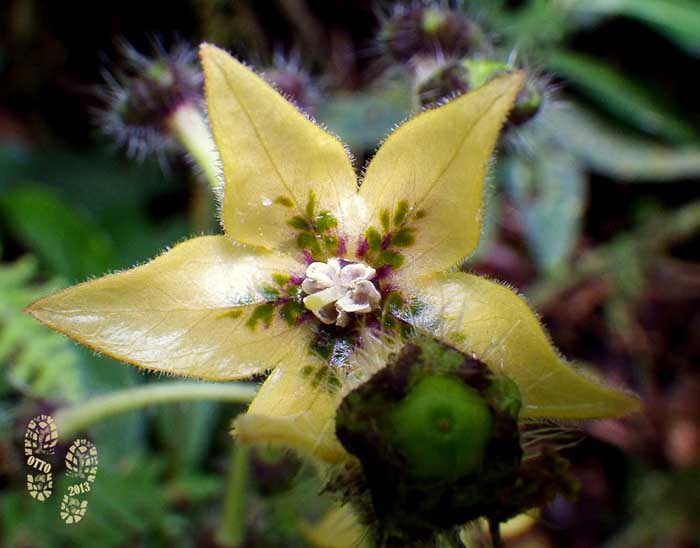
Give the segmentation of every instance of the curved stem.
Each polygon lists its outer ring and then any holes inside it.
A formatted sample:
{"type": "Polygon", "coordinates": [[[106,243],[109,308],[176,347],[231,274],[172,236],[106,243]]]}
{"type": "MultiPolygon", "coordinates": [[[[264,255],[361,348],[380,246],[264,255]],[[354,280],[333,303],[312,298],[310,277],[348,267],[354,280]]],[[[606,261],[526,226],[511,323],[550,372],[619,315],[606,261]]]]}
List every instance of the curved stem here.
{"type": "Polygon", "coordinates": [[[244,544],[246,533],[246,498],[249,477],[248,452],[247,448],[239,444],[234,444],[228,472],[226,492],[223,507],[222,517],[216,535],[216,542],[224,548],[236,548],[244,544]]]}
{"type": "Polygon", "coordinates": [[[198,383],[180,382],[149,384],[117,391],[88,400],[60,410],[53,415],[59,433],[64,439],[69,438],[75,434],[106,418],[122,413],[156,404],[190,401],[221,401],[235,403],[246,403],[252,400],[257,390],[256,385],[244,383],[198,383]]]}
{"type": "Polygon", "coordinates": [[[201,171],[211,188],[216,190],[221,186],[218,175],[219,156],[210,131],[202,113],[196,105],[191,103],[185,103],[179,107],[169,116],[168,123],[171,131],[201,171]]]}

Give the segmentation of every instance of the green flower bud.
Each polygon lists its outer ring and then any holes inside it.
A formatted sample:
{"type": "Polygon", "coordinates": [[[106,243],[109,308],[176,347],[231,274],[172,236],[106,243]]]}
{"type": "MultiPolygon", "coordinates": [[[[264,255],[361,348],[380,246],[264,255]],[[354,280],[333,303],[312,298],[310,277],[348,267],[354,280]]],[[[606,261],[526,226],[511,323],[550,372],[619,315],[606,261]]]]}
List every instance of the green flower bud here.
{"type": "MultiPolygon", "coordinates": [[[[423,81],[418,85],[418,99],[423,107],[482,86],[498,76],[513,71],[513,67],[501,61],[488,59],[467,59],[460,61],[454,61],[443,63],[423,81]]],[[[513,108],[509,114],[508,121],[515,125],[520,125],[532,119],[539,111],[542,105],[543,97],[541,86],[536,80],[528,79],[516,98],[513,108]]]]}
{"type": "Polygon", "coordinates": [[[484,455],[491,433],[493,420],[486,400],[474,389],[466,385],[460,380],[447,377],[431,376],[420,380],[404,398],[390,412],[389,419],[391,426],[390,436],[392,445],[405,457],[410,473],[418,478],[451,480],[480,471],[484,455]]]}
{"type": "Polygon", "coordinates": [[[471,87],[475,89],[482,86],[500,75],[505,74],[513,70],[513,67],[501,61],[490,59],[467,59],[462,62],[469,74],[469,83],[471,87]]]}
{"type": "Polygon", "coordinates": [[[375,541],[379,547],[433,545],[438,535],[480,517],[499,523],[531,508],[548,504],[557,493],[573,496],[576,484],[569,475],[567,461],[550,448],[543,448],[539,454],[531,454],[523,462],[518,419],[522,402],[517,384],[510,379],[492,373],[482,362],[432,338],[418,337],[406,344],[377,374],[345,396],[336,414],[336,433],[343,446],[358,459],[359,464],[349,464],[335,474],[326,487],[360,510],[366,523],[374,524],[375,541]]]}
{"type": "Polygon", "coordinates": [[[519,465],[522,453],[520,446],[516,411],[520,400],[516,385],[498,380],[482,362],[432,338],[420,337],[404,346],[391,362],[364,384],[348,394],[341,404],[336,415],[336,431],[341,444],[361,461],[362,474],[372,502],[371,512],[384,530],[404,533],[416,538],[430,536],[437,529],[443,529],[488,514],[493,495],[504,481],[508,482],[519,465]],[[496,401],[503,395],[508,402],[496,401]]]}
{"type": "Polygon", "coordinates": [[[536,82],[526,81],[522,89],[518,95],[512,110],[508,118],[510,122],[516,125],[521,125],[532,119],[539,111],[542,105],[543,99],[542,93],[539,88],[536,82]]]}
{"type": "MultiPolygon", "coordinates": [[[[515,103],[508,117],[508,121],[515,125],[521,125],[533,118],[540,110],[543,100],[543,95],[537,80],[527,79],[522,89],[516,98],[515,103]]],[[[480,87],[498,76],[514,70],[512,66],[501,61],[485,59],[467,59],[462,63],[468,72],[468,85],[473,89],[480,87]]]]}

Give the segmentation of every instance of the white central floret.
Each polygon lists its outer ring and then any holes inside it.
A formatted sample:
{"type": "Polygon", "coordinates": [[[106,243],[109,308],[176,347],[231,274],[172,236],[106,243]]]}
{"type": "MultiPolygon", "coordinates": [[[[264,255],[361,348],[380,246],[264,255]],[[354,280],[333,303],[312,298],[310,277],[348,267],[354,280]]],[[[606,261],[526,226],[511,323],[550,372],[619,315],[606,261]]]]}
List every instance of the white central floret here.
{"type": "Polygon", "coordinates": [[[316,262],[309,265],[306,271],[306,277],[301,285],[302,289],[308,296],[303,299],[304,306],[325,324],[335,324],[344,328],[349,322],[351,313],[366,314],[377,308],[381,299],[380,293],[371,281],[376,275],[375,269],[363,263],[349,263],[342,267],[339,259],[333,258],[324,263],[316,262]]]}

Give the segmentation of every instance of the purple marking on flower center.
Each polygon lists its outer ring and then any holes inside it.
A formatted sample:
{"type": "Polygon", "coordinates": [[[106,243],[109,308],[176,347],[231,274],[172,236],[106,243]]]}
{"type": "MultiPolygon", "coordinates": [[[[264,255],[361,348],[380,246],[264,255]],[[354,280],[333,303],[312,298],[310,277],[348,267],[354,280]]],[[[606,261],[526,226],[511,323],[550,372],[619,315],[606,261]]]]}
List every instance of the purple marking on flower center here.
{"type": "Polygon", "coordinates": [[[365,320],[366,322],[366,327],[376,330],[382,331],[381,330],[381,324],[379,320],[376,315],[372,315],[365,320]]]}
{"type": "Polygon", "coordinates": [[[383,239],[381,243],[381,249],[384,250],[388,249],[391,245],[392,238],[391,234],[387,234],[383,239]]]}
{"type": "Polygon", "coordinates": [[[396,284],[388,283],[384,283],[378,288],[383,298],[392,293],[396,292],[400,292],[400,288],[395,285],[396,284]]]}
{"type": "Polygon", "coordinates": [[[340,257],[344,256],[346,254],[347,250],[346,240],[345,237],[340,237],[339,239],[337,251],[337,255],[340,257]]]}
{"type": "Polygon", "coordinates": [[[376,279],[380,280],[388,277],[392,274],[393,270],[391,266],[385,265],[375,269],[377,270],[376,279]]]}
{"type": "Polygon", "coordinates": [[[303,282],[305,278],[305,275],[304,275],[295,274],[291,275],[290,280],[289,280],[292,285],[300,286],[303,282]]]}
{"type": "Polygon", "coordinates": [[[304,251],[303,249],[303,257],[305,262],[309,265],[315,262],[316,262],[310,251],[305,249],[304,251]]]}
{"type": "Polygon", "coordinates": [[[361,238],[358,244],[357,250],[357,254],[358,258],[363,258],[367,252],[369,248],[369,244],[367,238],[361,238]]]}
{"type": "Polygon", "coordinates": [[[313,314],[309,311],[308,310],[301,314],[297,320],[298,324],[299,325],[303,324],[310,320],[314,318],[313,314]]]}

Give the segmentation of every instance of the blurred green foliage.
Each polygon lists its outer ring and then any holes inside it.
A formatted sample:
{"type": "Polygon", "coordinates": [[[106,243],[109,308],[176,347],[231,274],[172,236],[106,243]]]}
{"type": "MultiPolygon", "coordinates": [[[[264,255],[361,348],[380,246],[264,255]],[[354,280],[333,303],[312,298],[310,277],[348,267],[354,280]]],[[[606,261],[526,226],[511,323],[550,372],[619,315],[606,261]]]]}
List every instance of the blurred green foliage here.
{"type": "Polygon", "coordinates": [[[8,228],[25,247],[36,250],[51,270],[70,280],[81,280],[94,273],[107,271],[115,266],[115,250],[112,242],[102,229],[82,216],[81,212],[64,202],[49,187],[31,184],[22,184],[8,189],[0,199],[0,210],[3,214],[8,228]]]}
{"type": "Polygon", "coordinates": [[[71,401],[83,396],[80,374],[77,366],[78,358],[72,344],[59,334],[47,330],[21,311],[27,304],[60,288],[60,283],[53,282],[37,284],[32,282],[37,272],[37,261],[29,256],[10,264],[0,264],[0,363],[2,374],[0,378],[0,397],[8,395],[17,390],[31,396],[56,398],[71,401]]]}
{"type": "Polygon", "coordinates": [[[382,86],[359,93],[331,96],[320,104],[319,119],[325,123],[331,131],[338,135],[353,151],[361,151],[375,148],[391,131],[393,127],[408,117],[412,107],[412,98],[408,82],[389,82],[382,86]]]}
{"type": "Polygon", "coordinates": [[[586,182],[583,167],[570,152],[550,143],[541,144],[525,157],[512,156],[504,168],[507,172],[505,179],[507,192],[514,205],[522,212],[525,234],[535,260],[545,272],[555,269],[568,260],[580,234],[583,210],[585,205],[586,182]]]}

